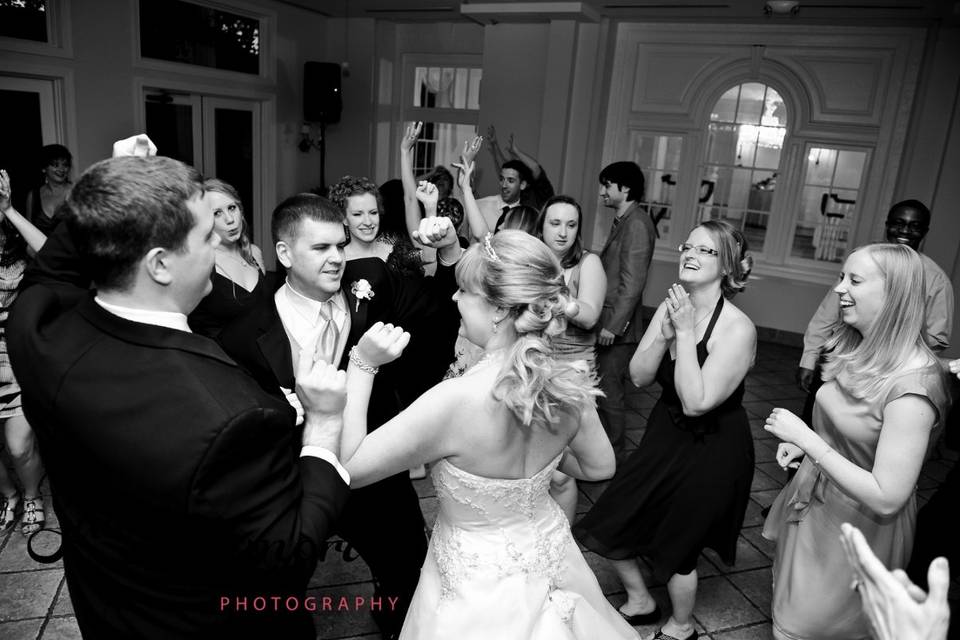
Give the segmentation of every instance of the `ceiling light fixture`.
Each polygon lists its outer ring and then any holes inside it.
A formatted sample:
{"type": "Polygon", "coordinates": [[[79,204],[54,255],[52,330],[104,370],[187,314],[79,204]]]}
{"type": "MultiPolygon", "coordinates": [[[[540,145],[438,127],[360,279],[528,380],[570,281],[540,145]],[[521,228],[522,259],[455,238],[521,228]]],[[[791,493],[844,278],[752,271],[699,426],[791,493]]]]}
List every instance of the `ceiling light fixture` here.
{"type": "Polygon", "coordinates": [[[799,12],[800,6],[799,0],[765,0],[764,9],[764,14],[768,16],[775,15],[795,15],[799,12]]]}

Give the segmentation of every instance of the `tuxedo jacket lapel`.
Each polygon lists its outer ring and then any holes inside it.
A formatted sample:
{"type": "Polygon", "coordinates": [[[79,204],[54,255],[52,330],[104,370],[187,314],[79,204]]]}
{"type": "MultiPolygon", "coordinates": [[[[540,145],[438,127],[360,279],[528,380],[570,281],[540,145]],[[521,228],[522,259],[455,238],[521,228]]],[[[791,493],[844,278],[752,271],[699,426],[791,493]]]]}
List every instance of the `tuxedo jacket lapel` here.
{"type": "Polygon", "coordinates": [[[340,363],[340,368],[345,368],[349,355],[350,348],[358,342],[368,327],[367,327],[370,300],[358,300],[348,287],[342,289],[348,307],[348,311],[350,315],[350,329],[347,340],[340,363]]]}
{"type": "Polygon", "coordinates": [[[289,389],[294,389],[295,384],[291,349],[291,345],[278,315],[276,315],[274,306],[275,321],[265,328],[264,332],[257,339],[257,344],[263,357],[270,367],[280,385],[289,389]]]}

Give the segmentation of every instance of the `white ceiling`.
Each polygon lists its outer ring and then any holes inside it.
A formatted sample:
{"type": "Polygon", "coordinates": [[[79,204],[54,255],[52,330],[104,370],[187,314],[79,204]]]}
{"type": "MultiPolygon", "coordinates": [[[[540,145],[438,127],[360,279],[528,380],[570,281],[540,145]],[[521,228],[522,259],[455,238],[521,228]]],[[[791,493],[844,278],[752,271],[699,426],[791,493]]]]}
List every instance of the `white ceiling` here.
{"type": "MultiPolygon", "coordinates": [[[[797,22],[821,24],[927,25],[937,22],[955,25],[960,23],[960,0],[801,0],[797,16],[764,16],[764,0],[581,0],[592,9],[589,13],[613,19],[707,22],[797,22]]],[[[298,6],[329,17],[361,17],[400,22],[468,21],[472,19],[460,14],[460,4],[472,4],[468,0],[336,0],[276,0],[283,3],[298,6]]],[[[520,3],[509,0],[474,0],[473,4],[513,4],[553,6],[578,4],[553,0],[524,0],[520,3]]],[[[510,18],[505,10],[502,21],[521,19],[530,20],[530,16],[510,18]]],[[[542,19],[547,20],[550,15],[545,12],[542,19]]]]}

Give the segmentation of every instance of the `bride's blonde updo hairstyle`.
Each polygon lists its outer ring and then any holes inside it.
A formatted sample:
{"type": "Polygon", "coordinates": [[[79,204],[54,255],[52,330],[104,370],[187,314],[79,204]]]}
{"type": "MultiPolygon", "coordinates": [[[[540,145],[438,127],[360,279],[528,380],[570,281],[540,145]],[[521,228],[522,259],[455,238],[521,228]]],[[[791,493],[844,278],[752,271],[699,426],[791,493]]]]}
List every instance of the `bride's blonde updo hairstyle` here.
{"type": "Polygon", "coordinates": [[[505,230],[472,245],[456,266],[456,278],[461,289],[479,294],[494,306],[507,310],[508,314],[501,324],[512,322],[517,335],[494,387],[494,396],[506,404],[524,426],[549,426],[555,421],[557,412],[577,412],[597,395],[596,377],[583,363],[560,361],[553,356],[552,338],[563,333],[566,328],[564,309],[568,302],[560,264],[553,252],[541,241],[523,231],[505,230]]]}

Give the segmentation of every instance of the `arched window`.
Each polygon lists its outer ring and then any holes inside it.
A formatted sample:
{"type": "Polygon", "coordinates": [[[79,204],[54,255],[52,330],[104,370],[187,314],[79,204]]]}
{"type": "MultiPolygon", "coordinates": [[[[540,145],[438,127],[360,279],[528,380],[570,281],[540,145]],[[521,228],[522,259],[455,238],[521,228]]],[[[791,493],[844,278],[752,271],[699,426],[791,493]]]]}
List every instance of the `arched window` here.
{"type": "Polygon", "coordinates": [[[702,167],[698,211],[700,220],[724,219],[743,231],[753,251],[762,252],[768,231],[770,214],[780,168],[781,155],[787,130],[787,111],[783,98],[773,87],[757,82],[746,82],[730,88],[718,100],[710,114],[705,161],[702,167]]]}

